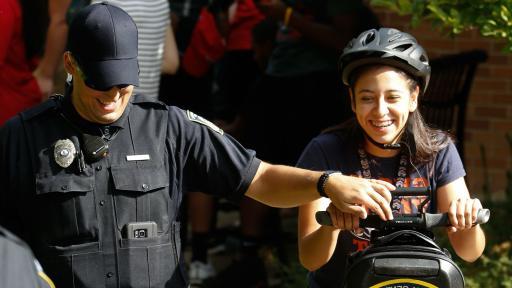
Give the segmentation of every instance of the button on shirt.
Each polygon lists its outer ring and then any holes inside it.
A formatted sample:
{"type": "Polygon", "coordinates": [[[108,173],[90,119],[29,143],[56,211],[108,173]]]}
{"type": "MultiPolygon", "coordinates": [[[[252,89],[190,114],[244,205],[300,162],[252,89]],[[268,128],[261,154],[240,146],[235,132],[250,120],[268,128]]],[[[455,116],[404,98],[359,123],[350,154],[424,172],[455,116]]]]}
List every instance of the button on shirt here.
{"type": "Polygon", "coordinates": [[[66,168],[59,167],[53,158],[53,144],[60,139],[80,139],[80,133],[106,134],[104,127],[82,120],[70,104],[70,95],[58,100],[59,105],[37,107],[4,126],[0,132],[0,178],[6,187],[2,192],[0,223],[14,230],[29,243],[46,271],[58,287],[186,287],[181,258],[179,208],[183,199],[182,189],[186,179],[193,180],[196,187],[207,193],[234,201],[241,199],[252,180],[260,163],[253,151],[246,150],[232,138],[199,118],[193,118],[183,110],[150,100],[144,96],[134,95],[123,116],[109,126],[110,136],[116,128],[116,136],[110,138],[108,155],[94,163],[86,163],[82,172],[77,169],[76,161],[66,168]],[[156,223],[156,233],[144,239],[130,239],[127,232],[128,223],[156,223]]]}

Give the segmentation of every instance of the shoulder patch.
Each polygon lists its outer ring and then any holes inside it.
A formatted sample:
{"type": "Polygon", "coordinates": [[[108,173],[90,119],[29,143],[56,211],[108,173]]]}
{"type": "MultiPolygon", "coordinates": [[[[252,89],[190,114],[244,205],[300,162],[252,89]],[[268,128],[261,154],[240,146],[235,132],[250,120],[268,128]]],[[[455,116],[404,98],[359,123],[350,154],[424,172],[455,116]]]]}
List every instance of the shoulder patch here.
{"type": "Polygon", "coordinates": [[[194,113],[189,110],[187,110],[186,113],[189,120],[204,125],[208,127],[215,132],[216,132],[222,135],[224,134],[223,130],[208,120],[194,113]]]}

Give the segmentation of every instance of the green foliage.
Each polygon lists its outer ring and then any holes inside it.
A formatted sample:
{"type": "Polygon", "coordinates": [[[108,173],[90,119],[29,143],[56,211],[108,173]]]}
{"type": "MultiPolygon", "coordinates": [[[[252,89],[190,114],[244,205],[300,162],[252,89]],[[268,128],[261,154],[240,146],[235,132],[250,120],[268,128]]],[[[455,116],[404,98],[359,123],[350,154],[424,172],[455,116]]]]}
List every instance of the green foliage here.
{"type": "Polygon", "coordinates": [[[467,287],[472,288],[495,287],[503,287],[512,288],[512,252],[511,248],[512,234],[512,228],[510,224],[510,220],[512,213],[508,207],[509,200],[502,202],[484,203],[484,206],[491,209],[491,218],[490,222],[483,226],[486,236],[487,245],[483,255],[474,263],[470,263],[460,262],[459,265],[465,275],[467,287]]]}
{"type": "Polygon", "coordinates": [[[470,264],[462,263],[460,266],[466,276],[466,287],[471,288],[497,287],[512,288],[512,260],[510,246],[511,242],[504,242],[501,244],[494,246],[487,252],[475,263],[470,264]]]}
{"type": "Polygon", "coordinates": [[[281,272],[283,276],[282,279],[282,283],[280,283],[280,287],[284,288],[307,287],[307,270],[303,268],[299,262],[292,262],[287,265],[281,266],[282,270],[281,272]]]}
{"type": "Polygon", "coordinates": [[[503,39],[507,42],[506,51],[512,52],[512,0],[404,0],[370,0],[371,5],[378,7],[383,7],[391,10],[401,15],[410,15],[413,27],[418,25],[422,20],[427,19],[431,20],[434,25],[443,29],[447,30],[453,34],[458,34],[469,29],[478,29],[483,36],[503,39]]]}
{"type": "MultiPolygon", "coordinates": [[[[512,207],[512,169],[507,172],[507,186],[504,201],[495,201],[491,200],[489,188],[489,183],[484,184],[483,190],[485,196],[483,206],[491,209],[491,217],[489,222],[481,227],[485,230],[487,246],[482,257],[474,263],[459,263],[459,266],[462,270],[466,278],[466,287],[472,288],[495,287],[512,288],[512,251],[511,247],[512,241],[512,225],[510,225],[510,221],[512,214],[510,207],[512,207]]],[[[485,156],[485,150],[481,148],[484,172],[484,176],[488,179],[487,166],[487,160],[485,156]]],[[[512,134],[508,133],[506,136],[512,156],[512,134]]]]}
{"type": "Polygon", "coordinates": [[[296,228],[298,224],[297,216],[291,216],[282,218],[282,223],[283,234],[281,240],[282,241],[287,244],[284,251],[285,257],[281,259],[278,255],[280,254],[276,247],[270,248],[263,252],[263,257],[268,266],[273,267],[272,271],[275,273],[274,278],[280,279],[277,285],[271,285],[271,287],[287,288],[308,287],[307,278],[308,271],[300,264],[298,257],[297,236],[297,232],[296,228]]]}
{"type": "Polygon", "coordinates": [[[478,260],[473,263],[468,263],[461,260],[455,253],[451,247],[444,231],[436,230],[436,241],[441,247],[445,247],[450,251],[452,258],[462,270],[466,283],[465,287],[470,288],[485,288],[489,287],[504,288],[512,288],[512,251],[511,247],[512,239],[512,228],[509,222],[512,216],[512,212],[509,208],[508,200],[504,202],[488,202],[484,203],[484,207],[491,209],[491,217],[489,222],[482,226],[486,235],[486,248],[483,254],[478,260]]]}

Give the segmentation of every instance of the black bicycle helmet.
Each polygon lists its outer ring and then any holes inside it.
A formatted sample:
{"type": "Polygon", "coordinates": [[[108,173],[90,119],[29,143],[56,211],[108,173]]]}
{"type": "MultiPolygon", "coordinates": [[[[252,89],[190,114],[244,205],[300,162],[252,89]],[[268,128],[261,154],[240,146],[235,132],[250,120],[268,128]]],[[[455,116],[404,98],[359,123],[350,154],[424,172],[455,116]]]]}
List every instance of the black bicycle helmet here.
{"type": "Polygon", "coordinates": [[[353,71],[357,68],[369,64],[382,64],[395,67],[405,71],[417,80],[423,92],[426,90],[430,77],[431,69],[427,55],[424,49],[418,44],[416,39],[411,35],[392,28],[380,28],[379,30],[371,29],[362,33],[357,37],[351,40],[345,48],[339,61],[340,69],[344,85],[349,85],[350,77],[353,71]]]}

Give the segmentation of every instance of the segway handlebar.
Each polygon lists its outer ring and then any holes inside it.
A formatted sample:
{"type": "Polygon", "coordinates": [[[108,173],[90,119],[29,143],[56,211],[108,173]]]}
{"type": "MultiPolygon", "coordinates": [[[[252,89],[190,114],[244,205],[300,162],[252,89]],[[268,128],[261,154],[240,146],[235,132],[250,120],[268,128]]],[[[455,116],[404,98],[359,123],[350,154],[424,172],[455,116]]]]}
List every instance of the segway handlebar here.
{"type": "MultiPolygon", "coordinates": [[[[381,230],[394,229],[425,229],[430,230],[431,228],[449,226],[450,222],[447,213],[425,213],[421,214],[408,214],[394,215],[394,220],[382,221],[379,216],[374,214],[370,215],[365,219],[360,219],[359,223],[359,227],[364,228],[373,228],[381,230]]],[[[429,188],[421,187],[408,187],[406,188],[399,188],[392,192],[394,196],[420,196],[429,195],[430,191],[429,188]]],[[[318,223],[327,226],[332,226],[332,222],[329,213],[326,211],[317,211],[315,216],[318,223]]],[[[477,218],[473,226],[479,224],[485,224],[490,218],[490,209],[480,209],[477,213],[477,218]]]]}
{"type": "MultiPolygon", "coordinates": [[[[366,219],[359,219],[359,227],[364,228],[373,228],[381,230],[392,228],[423,229],[429,229],[437,227],[449,226],[450,224],[447,213],[423,213],[425,214],[401,215],[394,216],[393,220],[384,221],[377,215],[368,215],[366,219]]],[[[329,213],[326,211],[316,211],[316,220],[319,224],[327,226],[332,226],[332,222],[329,213]]],[[[477,213],[477,218],[473,226],[479,224],[483,224],[487,223],[490,217],[490,209],[480,209],[477,213]]]]}

